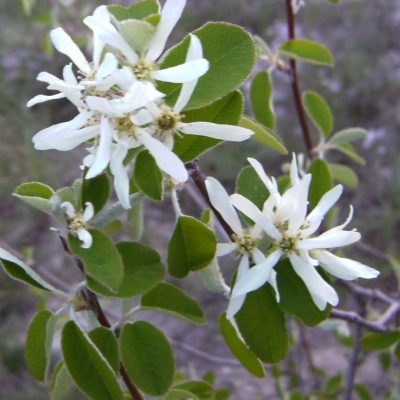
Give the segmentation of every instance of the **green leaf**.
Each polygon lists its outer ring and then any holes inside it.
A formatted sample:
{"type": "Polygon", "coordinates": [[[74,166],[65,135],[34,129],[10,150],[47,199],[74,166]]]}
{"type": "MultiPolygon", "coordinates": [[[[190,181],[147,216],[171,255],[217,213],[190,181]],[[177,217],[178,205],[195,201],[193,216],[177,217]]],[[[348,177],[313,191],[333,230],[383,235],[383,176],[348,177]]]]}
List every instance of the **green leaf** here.
{"type": "Polygon", "coordinates": [[[143,20],[138,20],[128,19],[130,20],[125,20],[119,23],[118,27],[121,34],[128,44],[139,54],[143,54],[148,47],[150,41],[154,35],[156,28],[153,24],[143,20]]]}
{"type": "Polygon", "coordinates": [[[358,178],[355,172],[350,168],[346,166],[339,164],[329,164],[329,166],[330,172],[333,178],[339,182],[345,185],[353,188],[357,187],[358,183],[358,178]]]}
{"type": "Polygon", "coordinates": [[[139,189],[147,196],[152,199],[156,201],[161,201],[163,197],[163,177],[162,173],[156,163],[155,160],[147,150],[143,150],[145,151],[140,152],[136,158],[135,164],[134,175],[134,180],[139,189]]]}
{"type": "Polygon", "coordinates": [[[391,365],[391,356],[390,352],[383,352],[379,354],[379,361],[383,371],[387,373],[391,365]]]}
{"type": "Polygon", "coordinates": [[[285,318],[276,301],[274,291],[268,283],[257,290],[247,293],[245,302],[235,317],[240,332],[245,342],[252,352],[262,361],[268,363],[276,363],[284,358],[288,350],[288,338],[285,325],[285,318]]]}
{"type": "Polygon", "coordinates": [[[196,271],[206,267],[210,264],[214,257],[216,252],[216,238],[214,232],[195,218],[187,216],[180,216],[177,220],[173,233],[168,245],[168,258],[167,260],[169,273],[176,278],[182,278],[188,275],[190,271],[196,271]]]}
{"type": "MultiPolygon", "coordinates": [[[[332,308],[329,304],[324,311],[320,311],[313,301],[309,291],[303,281],[294,270],[289,260],[287,258],[286,260],[279,262],[275,268],[277,273],[277,281],[280,298],[279,307],[285,312],[293,315],[299,318],[308,326],[315,326],[329,317],[332,308]]],[[[317,272],[321,272],[319,268],[317,272]]]]}
{"type": "Polygon", "coordinates": [[[309,167],[308,172],[312,174],[312,178],[310,186],[308,200],[309,200],[310,208],[314,209],[324,194],[333,188],[333,184],[330,170],[328,165],[326,161],[322,159],[315,159],[309,167]]]}
{"type": "Polygon", "coordinates": [[[361,343],[363,350],[381,350],[390,347],[400,340],[400,331],[393,331],[386,333],[372,333],[367,335],[362,338],[361,343]]]}
{"type": "Polygon", "coordinates": [[[340,390],[342,382],[342,375],[343,374],[339,373],[338,374],[329,379],[326,385],[325,392],[328,395],[335,395],[340,390]]]}
{"type": "Polygon", "coordinates": [[[357,153],[353,146],[349,143],[345,143],[337,147],[334,149],[338,150],[349,157],[350,158],[355,162],[360,165],[365,165],[366,161],[360,156],[357,153]]]}
{"type": "Polygon", "coordinates": [[[199,325],[203,325],[207,323],[207,321],[204,316],[203,310],[197,302],[185,294],[178,288],[168,283],[161,282],[153,289],[142,296],[141,302],[141,306],[145,308],[154,309],[171,314],[174,316],[199,325]]]}
{"type": "Polygon", "coordinates": [[[260,124],[248,117],[243,115],[240,120],[239,126],[252,130],[255,133],[250,137],[254,140],[276,151],[281,154],[287,154],[287,150],[279,137],[276,133],[264,126],[260,124]]]}
{"type": "MultiPolygon", "coordinates": [[[[185,112],[185,117],[184,122],[187,123],[198,121],[210,122],[220,124],[237,125],[239,121],[243,108],[243,95],[238,91],[233,91],[222,98],[207,106],[198,109],[185,112]]],[[[175,136],[174,151],[180,158],[183,162],[187,162],[191,161],[207,150],[221,143],[222,141],[210,137],[195,135],[187,135],[184,134],[175,136]]]]}
{"type": "Polygon", "coordinates": [[[6,273],[13,278],[26,283],[32,286],[45,290],[50,291],[62,298],[66,299],[69,296],[59,291],[52,286],[41,278],[37,273],[26,264],[10,253],[0,247],[0,257],[1,263],[6,273]]]}
{"type": "Polygon", "coordinates": [[[358,396],[360,400],[374,400],[368,389],[365,385],[359,384],[355,384],[354,387],[354,389],[358,396]]]}
{"type": "Polygon", "coordinates": [[[397,258],[392,256],[391,255],[389,259],[391,267],[397,279],[398,288],[400,288],[400,260],[397,258]]]}
{"type": "Polygon", "coordinates": [[[160,282],[164,278],[165,272],[165,267],[161,262],[160,256],[156,251],[149,247],[139,243],[127,242],[122,242],[115,245],[122,259],[123,265],[123,279],[122,283],[116,292],[111,291],[88,276],[87,279],[87,285],[93,291],[107,297],[127,298],[146,293],[160,282]]]}
{"type": "Polygon", "coordinates": [[[189,393],[190,397],[201,400],[214,400],[214,390],[212,386],[208,383],[203,381],[199,381],[191,380],[180,384],[173,387],[172,390],[176,391],[180,391],[189,393]]]}
{"type": "Polygon", "coordinates": [[[365,129],[359,128],[347,128],[349,129],[342,130],[334,134],[328,142],[327,144],[332,147],[337,147],[349,142],[364,138],[368,135],[368,133],[365,129]]]}
{"type": "Polygon", "coordinates": [[[106,173],[103,173],[91,179],[84,179],[82,185],[82,203],[83,205],[87,202],[91,203],[94,208],[95,214],[98,214],[104,207],[107,203],[109,199],[111,190],[110,181],[106,173]]]}
{"type": "MultiPolygon", "coordinates": [[[[185,109],[189,110],[203,107],[221,98],[241,85],[251,72],[255,62],[255,45],[250,35],[242,27],[222,22],[210,22],[192,33],[201,40],[204,58],[209,61],[209,71],[200,78],[188,104],[185,109]]],[[[161,70],[184,63],[189,45],[190,40],[188,35],[182,42],[170,50],[161,66],[161,70]]],[[[166,94],[165,102],[169,105],[174,107],[180,91],[181,85],[157,81],[157,89],[166,94]]]]}
{"type": "Polygon", "coordinates": [[[61,203],[68,201],[74,206],[75,210],[82,210],[82,179],[76,179],[71,187],[65,187],[57,190],[51,200],[53,207],[53,215],[60,221],[65,225],[65,211],[61,207],[61,203]]]}
{"type": "Polygon", "coordinates": [[[38,313],[34,318],[29,327],[27,337],[25,348],[25,356],[28,368],[34,378],[43,383],[45,382],[50,361],[52,341],[53,339],[55,324],[57,317],[53,317],[53,315],[49,310],[45,310],[38,313]]]}
{"type": "Polygon", "coordinates": [[[132,240],[136,241],[140,239],[143,233],[144,222],[143,209],[143,199],[141,199],[138,203],[131,208],[128,213],[128,217],[130,229],[130,233],[132,240]]]}
{"type": "Polygon", "coordinates": [[[328,66],[333,66],[333,57],[329,50],[321,44],[304,39],[292,39],[280,45],[279,49],[279,53],[290,58],[295,59],[314,64],[328,66]]]}
{"type": "Polygon", "coordinates": [[[130,7],[129,8],[122,6],[116,5],[112,5],[107,7],[108,10],[118,21],[122,21],[128,19],[137,19],[141,20],[153,14],[158,14],[160,7],[158,0],[143,0],[139,1],[130,7]]]}
{"type": "Polygon", "coordinates": [[[329,136],[333,128],[333,116],[329,106],[326,102],[322,96],[315,92],[307,91],[302,94],[302,102],[306,112],[308,116],[322,135],[326,137],[329,136]]]}
{"type": "Polygon", "coordinates": [[[326,0],[329,2],[336,5],[340,3],[340,0],[326,0]]]}
{"type": "Polygon", "coordinates": [[[20,4],[21,7],[25,15],[29,16],[30,14],[31,16],[32,9],[36,2],[36,0],[19,0],[20,4]]]}
{"type": "Polygon", "coordinates": [[[111,290],[116,292],[122,284],[124,268],[122,259],[117,249],[109,237],[102,232],[96,229],[90,229],[89,231],[92,236],[93,240],[92,246],[87,249],[82,248],[80,240],[70,234],[68,236],[69,245],[73,253],[79,257],[83,261],[86,273],[95,280],[111,290]]]}
{"type": "Polygon", "coordinates": [[[125,324],[122,330],[120,340],[120,347],[122,360],[128,374],[134,383],[142,391],[152,396],[160,396],[167,392],[173,381],[174,373],[174,358],[172,348],[162,332],[148,322],[143,321],[139,321],[132,324],[125,324]]]}
{"type": "Polygon", "coordinates": [[[397,359],[400,360],[400,342],[396,345],[395,350],[395,352],[394,352],[397,359]]]}
{"type": "Polygon", "coordinates": [[[249,372],[259,378],[265,377],[265,372],[263,366],[257,358],[248,348],[238,336],[237,331],[231,323],[226,317],[226,313],[222,313],[219,319],[219,322],[221,333],[225,341],[232,353],[249,372]]]}
{"type": "Polygon", "coordinates": [[[51,213],[52,207],[50,200],[54,193],[54,191],[48,186],[38,182],[31,182],[22,184],[16,188],[13,194],[15,196],[26,203],[40,210],[49,214],[51,213]]]}
{"type": "Polygon", "coordinates": [[[119,366],[119,357],[118,346],[116,338],[112,331],[104,327],[99,327],[89,332],[88,336],[107,361],[115,373],[118,374],[119,366]]]}
{"type": "Polygon", "coordinates": [[[50,389],[51,395],[51,400],[62,400],[64,399],[72,384],[72,379],[63,361],[61,361],[57,366],[53,375],[50,389]]]}
{"type": "Polygon", "coordinates": [[[252,109],[257,121],[265,126],[270,129],[274,129],[275,125],[275,116],[273,106],[273,87],[270,73],[266,71],[261,71],[254,77],[251,84],[250,93],[250,98],[252,109]]]}
{"type": "Polygon", "coordinates": [[[105,358],[93,343],[74,321],[68,321],[62,330],[61,347],[64,358],[65,364],[72,378],[81,391],[93,399],[100,400],[123,400],[123,394],[113,370],[105,358]]]}

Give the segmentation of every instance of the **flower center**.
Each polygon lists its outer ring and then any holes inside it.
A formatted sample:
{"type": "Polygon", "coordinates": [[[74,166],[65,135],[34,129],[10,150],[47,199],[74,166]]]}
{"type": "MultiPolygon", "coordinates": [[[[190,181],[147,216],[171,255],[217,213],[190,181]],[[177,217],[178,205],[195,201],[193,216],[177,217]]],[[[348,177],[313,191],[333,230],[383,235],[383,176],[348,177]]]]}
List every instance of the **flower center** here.
{"type": "Polygon", "coordinates": [[[79,82],[92,81],[94,81],[97,72],[97,68],[95,66],[93,62],[91,62],[90,65],[90,72],[88,73],[86,73],[80,70],[77,71],[77,77],[79,82]]]}
{"type": "Polygon", "coordinates": [[[156,134],[163,140],[168,133],[172,134],[176,133],[176,125],[181,121],[181,116],[172,109],[164,105],[162,107],[163,113],[155,120],[156,130],[156,134]]]}
{"type": "Polygon", "coordinates": [[[232,235],[233,240],[236,242],[238,249],[239,253],[243,254],[244,253],[249,253],[251,254],[257,247],[258,243],[254,240],[250,234],[246,233],[241,237],[240,237],[236,235],[232,235]]]}
{"type": "Polygon", "coordinates": [[[86,224],[82,217],[82,213],[78,212],[77,212],[75,216],[71,218],[67,217],[68,227],[69,230],[72,234],[76,234],[79,230],[86,228],[86,224]]]}
{"type": "Polygon", "coordinates": [[[139,81],[142,80],[151,80],[151,76],[153,71],[153,66],[147,63],[145,60],[141,59],[138,63],[132,65],[131,68],[134,74],[139,81]]]}
{"type": "Polygon", "coordinates": [[[137,139],[135,134],[135,130],[136,126],[131,120],[130,118],[130,114],[128,114],[124,117],[114,119],[115,123],[115,128],[118,132],[118,136],[122,138],[123,137],[137,139]]]}
{"type": "Polygon", "coordinates": [[[296,250],[296,242],[297,242],[296,238],[295,238],[284,236],[282,240],[281,241],[277,243],[277,246],[281,248],[281,250],[285,253],[289,253],[296,250]]]}

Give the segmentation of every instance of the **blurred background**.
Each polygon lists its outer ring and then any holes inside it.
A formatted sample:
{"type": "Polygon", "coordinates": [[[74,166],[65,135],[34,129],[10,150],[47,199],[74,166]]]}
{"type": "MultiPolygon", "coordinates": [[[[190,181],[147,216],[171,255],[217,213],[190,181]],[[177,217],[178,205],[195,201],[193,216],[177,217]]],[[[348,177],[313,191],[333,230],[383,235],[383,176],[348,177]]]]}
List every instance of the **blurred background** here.
{"type": "MultiPolygon", "coordinates": [[[[349,203],[354,206],[356,213],[352,224],[362,233],[363,242],[345,254],[382,271],[380,281],[361,283],[378,286],[389,293],[397,292],[398,282],[388,256],[399,257],[400,211],[400,38],[398,32],[400,21],[400,3],[392,0],[380,0],[379,5],[373,0],[343,0],[338,7],[321,0],[306,0],[306,5],[298,14],[297,35],[320,42],[331,50],[335,58],[335,67],[331,69],[305,65],[299,65],[301,90],[315,90],[325,98],[333,110],[336,131],[357,125],[370,131],[366,141],[355,143],[359,153],[368,163],[361,168],[339,153],[329,153],[330,160],[343,162],[356,170],[361,184],[355,189],[347,188],[341,202],[345,214],[349,203]]],[[[56,188],[69,185],[79,176],[84,147],[66,154],[54,151],[37,152],[33,149],[31,138],[38,131],[50,125],[70,119],[76,111],[65,100],[58,100],[26,108],[26,101],[38,94],[46,94],[45,85],[35,80],[39,72],[47,71],[61,77],[62,67],[69,61],[64,55],[54,52],[48,34],[51,29],[61,26],[90,54],[88,43],[90,32],[81,21],[103,2],[95,0],[62,0],[12,1],[2,0],[0,7],[0,247],[6,243],[29,258],[33,256],[41,271],[58,276],[60,285],[80,282],[72,264],[63,254],[57,238],[48,229],[56,223],[42,213],[35,211],[11,195],[14,190],[22,182],[39,181],[56,188]]],[[[261,398],[277,398],[273,382],[270,377],[260,381],[228,361],[233,359],[217,332],[217,317],[226,306],[226,299],[205,292],[198,278],[194,276],[183,282],[175,282],[203,304],[210,322],[207,327],[200,328],[162,317],[151,317],[166,329],[177,348],[177,365],[189,376],[198,378],[209,370],[215,370],[219,377],[218,385],[232,389],[234,399],[261,398]],[[182,348],[181,343],[196,344],[196,348],[206,353],[221,356],[220,361],[194,354],[190,347],[182,348]]],[[[0,289],[0,399],[48,399],[48,389],[36,383],[26,370],[23,345],[29,323],[33,313],[46,299],[11,280],[1,270],[0,289]]],[[[170,39],[171,46],[181,40],[185,35],[208,21],[225,21],[241,25],[251,33],[263,37],[274,51],[286,38],[285,5],[283,0],[189,0],[183,16],[170,39]]],[[[217,178],[232,192],[237,175],[249,156],[259,158],[269,175],[279,176],[282,164],[290,160],[249,140],[241,145],[225,144],[202,156],[201,165],[204,172],[217,178]]],[[[274,76],[277,120],[276,132],[281,136],[289,152],[305,152],[294,109],[288,79],[277,72],[274,76]]],[[[345,368],[346,350],[342,353],[335,351],[335,338],[315,329],[312,334],[296,325],[292,331],[315,350],[314,367],[329,368],[328,375],[332,376],[345,368]]],[[[147,203],[144,242],[158,245],[165,261],[165,247],[174,218],[169,202],[147,203]]],[[[375,370],[375,361],[371,358],[369,366],[356,377],[377,393],[387,384],[375,370]]],[[[201,212],[201,201],[193,201],[192,195],[184,192],[181,197],[184,212],[198,216],[201,212]]],[[[294,362],[301,366],[305,358],[299,350],[291,355],[283,368],[294,362]]],[[[78,399],[80,395],[73,391],[69,398],[78,399]]],[[[119,4],[130,5],[132,1],[120,0],[119,4]]],[[[231,274],[235,266],[227,266],[231,274]]],[[[256,70],[267,67],[261,63],[256,70]]]]}

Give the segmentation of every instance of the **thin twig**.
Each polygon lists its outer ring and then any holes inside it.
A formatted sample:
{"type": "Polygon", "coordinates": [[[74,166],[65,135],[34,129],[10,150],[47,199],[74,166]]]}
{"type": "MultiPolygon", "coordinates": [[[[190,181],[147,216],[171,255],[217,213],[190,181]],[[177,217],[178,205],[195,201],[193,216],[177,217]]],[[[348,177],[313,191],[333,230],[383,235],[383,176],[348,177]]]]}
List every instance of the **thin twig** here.
{"type": "Polygon", "coordinates": [[[229,237],[229,238],[233,238],[232,237],[235,233],[231,228],[225,221],[220,214],[214,207],[211,203],[208,194],[207,189],[205,185],[206,176],[202,172],[199,166],[198,160],[195,161],[188,163],[185,165],[190,177],[191,177],[196,186],[214,213],[216,217],[229,237]]]}
{"type": "MultiPolygon", "coordinates": [[[[313,146],[311,137],[304,109],[302,105],[301,96],[298,79],[297,72],[297,65],[295,59],[290,59],[289,63],[291,71],[291,84],[294,101],[302,132],[303,137],[306,147],[308,155],[311,160],[312,157],[312,152],[313,146]]],[[[293,11],[292,4],[291,0],[286,0],[286,8],[287,20],[288,34],[289,40],[295,39],[295,16],[293,11]]]]}
{"type": "Polygon", "coordinates": [[[346,311],[337,309],[333,309],[330,314],[329,318],[341,319],[355,324],[356,325],[365,327],[372,331],[376,332],[385,333],[391,330],[383,324],[378,321],[374,322],[367,320],[362,317],[357,313],[352,311],[346,311]]]}
{"type": "Polygon", "coordinates": [[[390,305],[397,302],[396,300],[388,296],[381,291],[377,289],[369,289],[363,288],[353,283],[340,280],[340,284],[346,286],[351,292],[357,296],[362,298],[366,298],[370,300],[374,300],[382,302],[390,305]]]}
{"type": "Polygon", "coordinates": [[[400,313],[400,303],[393,303],[386,311],[378,320],[377,323],[385,326],[394,318],[400,313]]]}

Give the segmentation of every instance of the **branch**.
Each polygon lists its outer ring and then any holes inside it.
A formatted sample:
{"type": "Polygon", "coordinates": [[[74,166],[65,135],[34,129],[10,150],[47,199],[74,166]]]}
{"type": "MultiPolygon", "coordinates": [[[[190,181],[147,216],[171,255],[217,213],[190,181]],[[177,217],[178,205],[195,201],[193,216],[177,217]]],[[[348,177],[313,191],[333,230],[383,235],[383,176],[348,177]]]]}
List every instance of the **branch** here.
{"type": "MultiPolygon", "coordinates": [[[[298,79],[297,72],[297,65],[295,59],[290,59],[289,62],[291,73],[292,80],[291,84],[295,105],[301,128],[303,137],[306,147],[309,158],[311,159],[313,146],[311,137],[307,122],[305,112],[301,100],[301,96],[298,79]]],[[[286,8],[287,20],[288,34],[289,40],[295,39],[295,17],[292,6],[291,0],[286,0],[286,8]]]]}
{"type": "MultiPolygon", "coordinates": [[[[107,328],[112,327],[106,316],[101,306],[95,293],[94,293],[87,288],[85,288],[81,291],[82,297],[85,301],[86,309],[91,310],[96,317],[100,325],[107,328]]],[[[143,400],[142,396],[136,387],[131,380],[126,371],[122,363],[120,363],[120,367],[119,371],[122,378],[125,384],[132,396],[133,400],[143,400]]],[[[72,253],[65,238],[59,235],[62,245],[66,253],[71,256],[74,260],[79,270],[85,275],[84,265],[82,261],[72,253]]]]}
{"type": "Polygon", "coordinates": [[[353,294],[359,297],[364,298],[371,300],[376,300],[390,305],[397,302],[396,300],[388,296],[381,291],[377,289],[369,289],[363,288],[353,283],[340,280],[339,282],[343,285],[347,287],[353,294]]]}
{"type": "Polygon", "coordinates": [[[391,330],[379,321],[374,322],[367,320],[362,317],[355,312],[336,309],[333,309],[329,316],[330,318],[341,319],[369,329],[370,330],[376,332],[385,333],[391,330]]]}
{"type": "Polygon", "coordinates": [[[211,209],[227,234],[231,239],[235,232],[231,228],[225,221],[217,210],[213,206],[210,201],[207,190],[205,184],[206,176],[202,172],[199,165],[197,158],[195,161],[186,164],[185,166],[191,178],[211,209]]]}

